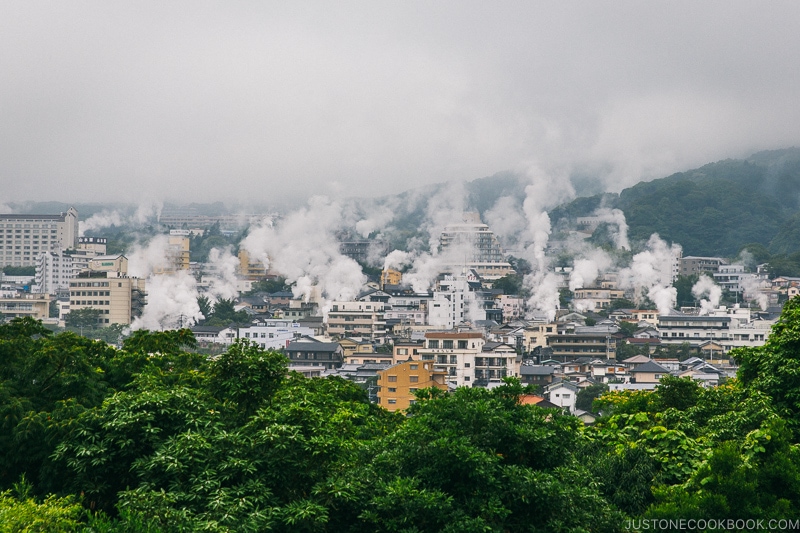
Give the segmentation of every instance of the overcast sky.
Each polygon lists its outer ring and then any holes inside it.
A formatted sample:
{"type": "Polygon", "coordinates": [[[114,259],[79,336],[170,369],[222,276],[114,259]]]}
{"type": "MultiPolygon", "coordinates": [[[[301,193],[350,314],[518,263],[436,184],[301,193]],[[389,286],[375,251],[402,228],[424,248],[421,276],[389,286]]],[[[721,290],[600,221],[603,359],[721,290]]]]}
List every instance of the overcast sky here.
{"type": "Polygon", "coordinates": [[[0,2],[0,200],[127,201],[166,199],[193,201],[270,199],[290,194],[381,195],[432,182],[475,179],[504,170],[524,171],[531,167],[598,173],[612,190],[719,159],[744,156],[758,150],[800,145],[800,2],[640,2],[532,2],[403,1],[323,2],[137,2],[0,2]]]}

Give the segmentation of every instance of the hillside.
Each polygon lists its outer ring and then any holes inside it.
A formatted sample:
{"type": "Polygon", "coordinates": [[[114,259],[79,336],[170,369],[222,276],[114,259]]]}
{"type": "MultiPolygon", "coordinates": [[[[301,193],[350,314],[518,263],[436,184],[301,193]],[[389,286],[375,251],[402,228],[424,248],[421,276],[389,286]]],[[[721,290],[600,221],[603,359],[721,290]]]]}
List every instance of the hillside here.
{"type": "Polygon", "coordinates": [[[668,240],[682,244],[685,255],[736,256],[744,245],[757,242],[767,248],[771,254],[790,254],[800,249],[800,148],[757,153],[745,160],[727,160],[709,164],[697,169],[674,174],[664,178],[638,184],[618,194],[580,198],[551,212],[552,218],[574,220],[576,216],[589,215],[601,202],[607,207],[617,207],[626,214],[631,240],[645,240],[654,232],[668,240]]]}

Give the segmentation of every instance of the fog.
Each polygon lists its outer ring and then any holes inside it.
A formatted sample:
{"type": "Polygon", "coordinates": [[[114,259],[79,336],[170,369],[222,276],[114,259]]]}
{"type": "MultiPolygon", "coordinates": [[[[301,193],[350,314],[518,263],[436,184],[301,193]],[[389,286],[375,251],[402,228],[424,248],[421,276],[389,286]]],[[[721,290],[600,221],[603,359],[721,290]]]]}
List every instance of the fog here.
{"type": "Polygon", "coordinates": [[[318,194],[333,198],[389,194],[435,182],[469,180],[506,170],[525,172],[534,166],[557,177],[579,173],[600,179],[612,190],[719,159],[800,144],[800,69],[800,4],[793,2],[500,2],[224,2],[11,2],[0,6],[0,203],[29,200],[88,201],[281,201],[318,194]]]}

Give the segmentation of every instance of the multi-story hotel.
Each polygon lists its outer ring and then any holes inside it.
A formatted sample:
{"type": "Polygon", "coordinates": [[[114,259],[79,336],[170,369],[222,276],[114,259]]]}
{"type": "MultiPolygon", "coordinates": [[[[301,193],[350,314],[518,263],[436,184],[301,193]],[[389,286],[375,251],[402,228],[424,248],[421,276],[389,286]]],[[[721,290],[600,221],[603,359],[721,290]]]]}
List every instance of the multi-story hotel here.
{"type": "Polygon", "coordinates": [[[78,212],[71,206],[67,212],[56,215],[28,214],[0,214],[0,266],[36,266],[40,253],[56,248],[67,249],[74,249],[78,242],[78,212]]]}
{"type": "Polygon", "coordinates": [[[464,214],[465,222],[446,226],[440,236],[440,251],[448,260],[451,273],[458,273],[465,269],[475,270],[482,278],[491,280],[500,278],[514,272],[513,267],[504,259],[504,255],[500,242],[486,224],[481,223],[479,216],[475,213],[464,214]]]}
{"type": "Polygon", "coordinates": [[[127,276],[127,258],[120,254],[111,256],[97,256],[90,261],[88,270],[81,273],[69,283],[71,311],[89,308],[96,309],[100,312],[98,320],[100,324],[130,324],[134,318],[141,316],[145,303],[145,280],[127,276]]]}

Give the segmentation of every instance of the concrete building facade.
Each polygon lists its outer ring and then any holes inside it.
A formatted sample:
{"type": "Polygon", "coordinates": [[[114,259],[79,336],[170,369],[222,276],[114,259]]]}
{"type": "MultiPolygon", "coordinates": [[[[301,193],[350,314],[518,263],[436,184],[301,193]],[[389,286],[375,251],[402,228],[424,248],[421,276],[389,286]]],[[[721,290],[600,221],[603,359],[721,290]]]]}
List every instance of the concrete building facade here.
{"type": "Polygon", "coordinates": [[[54,248],[73,249],[78,245],[78,213],[74,208],[70,207],[67,212],[56,215],[26,214],[0,214],[0,266],[36,266],[40,253],[54,248]]]}

